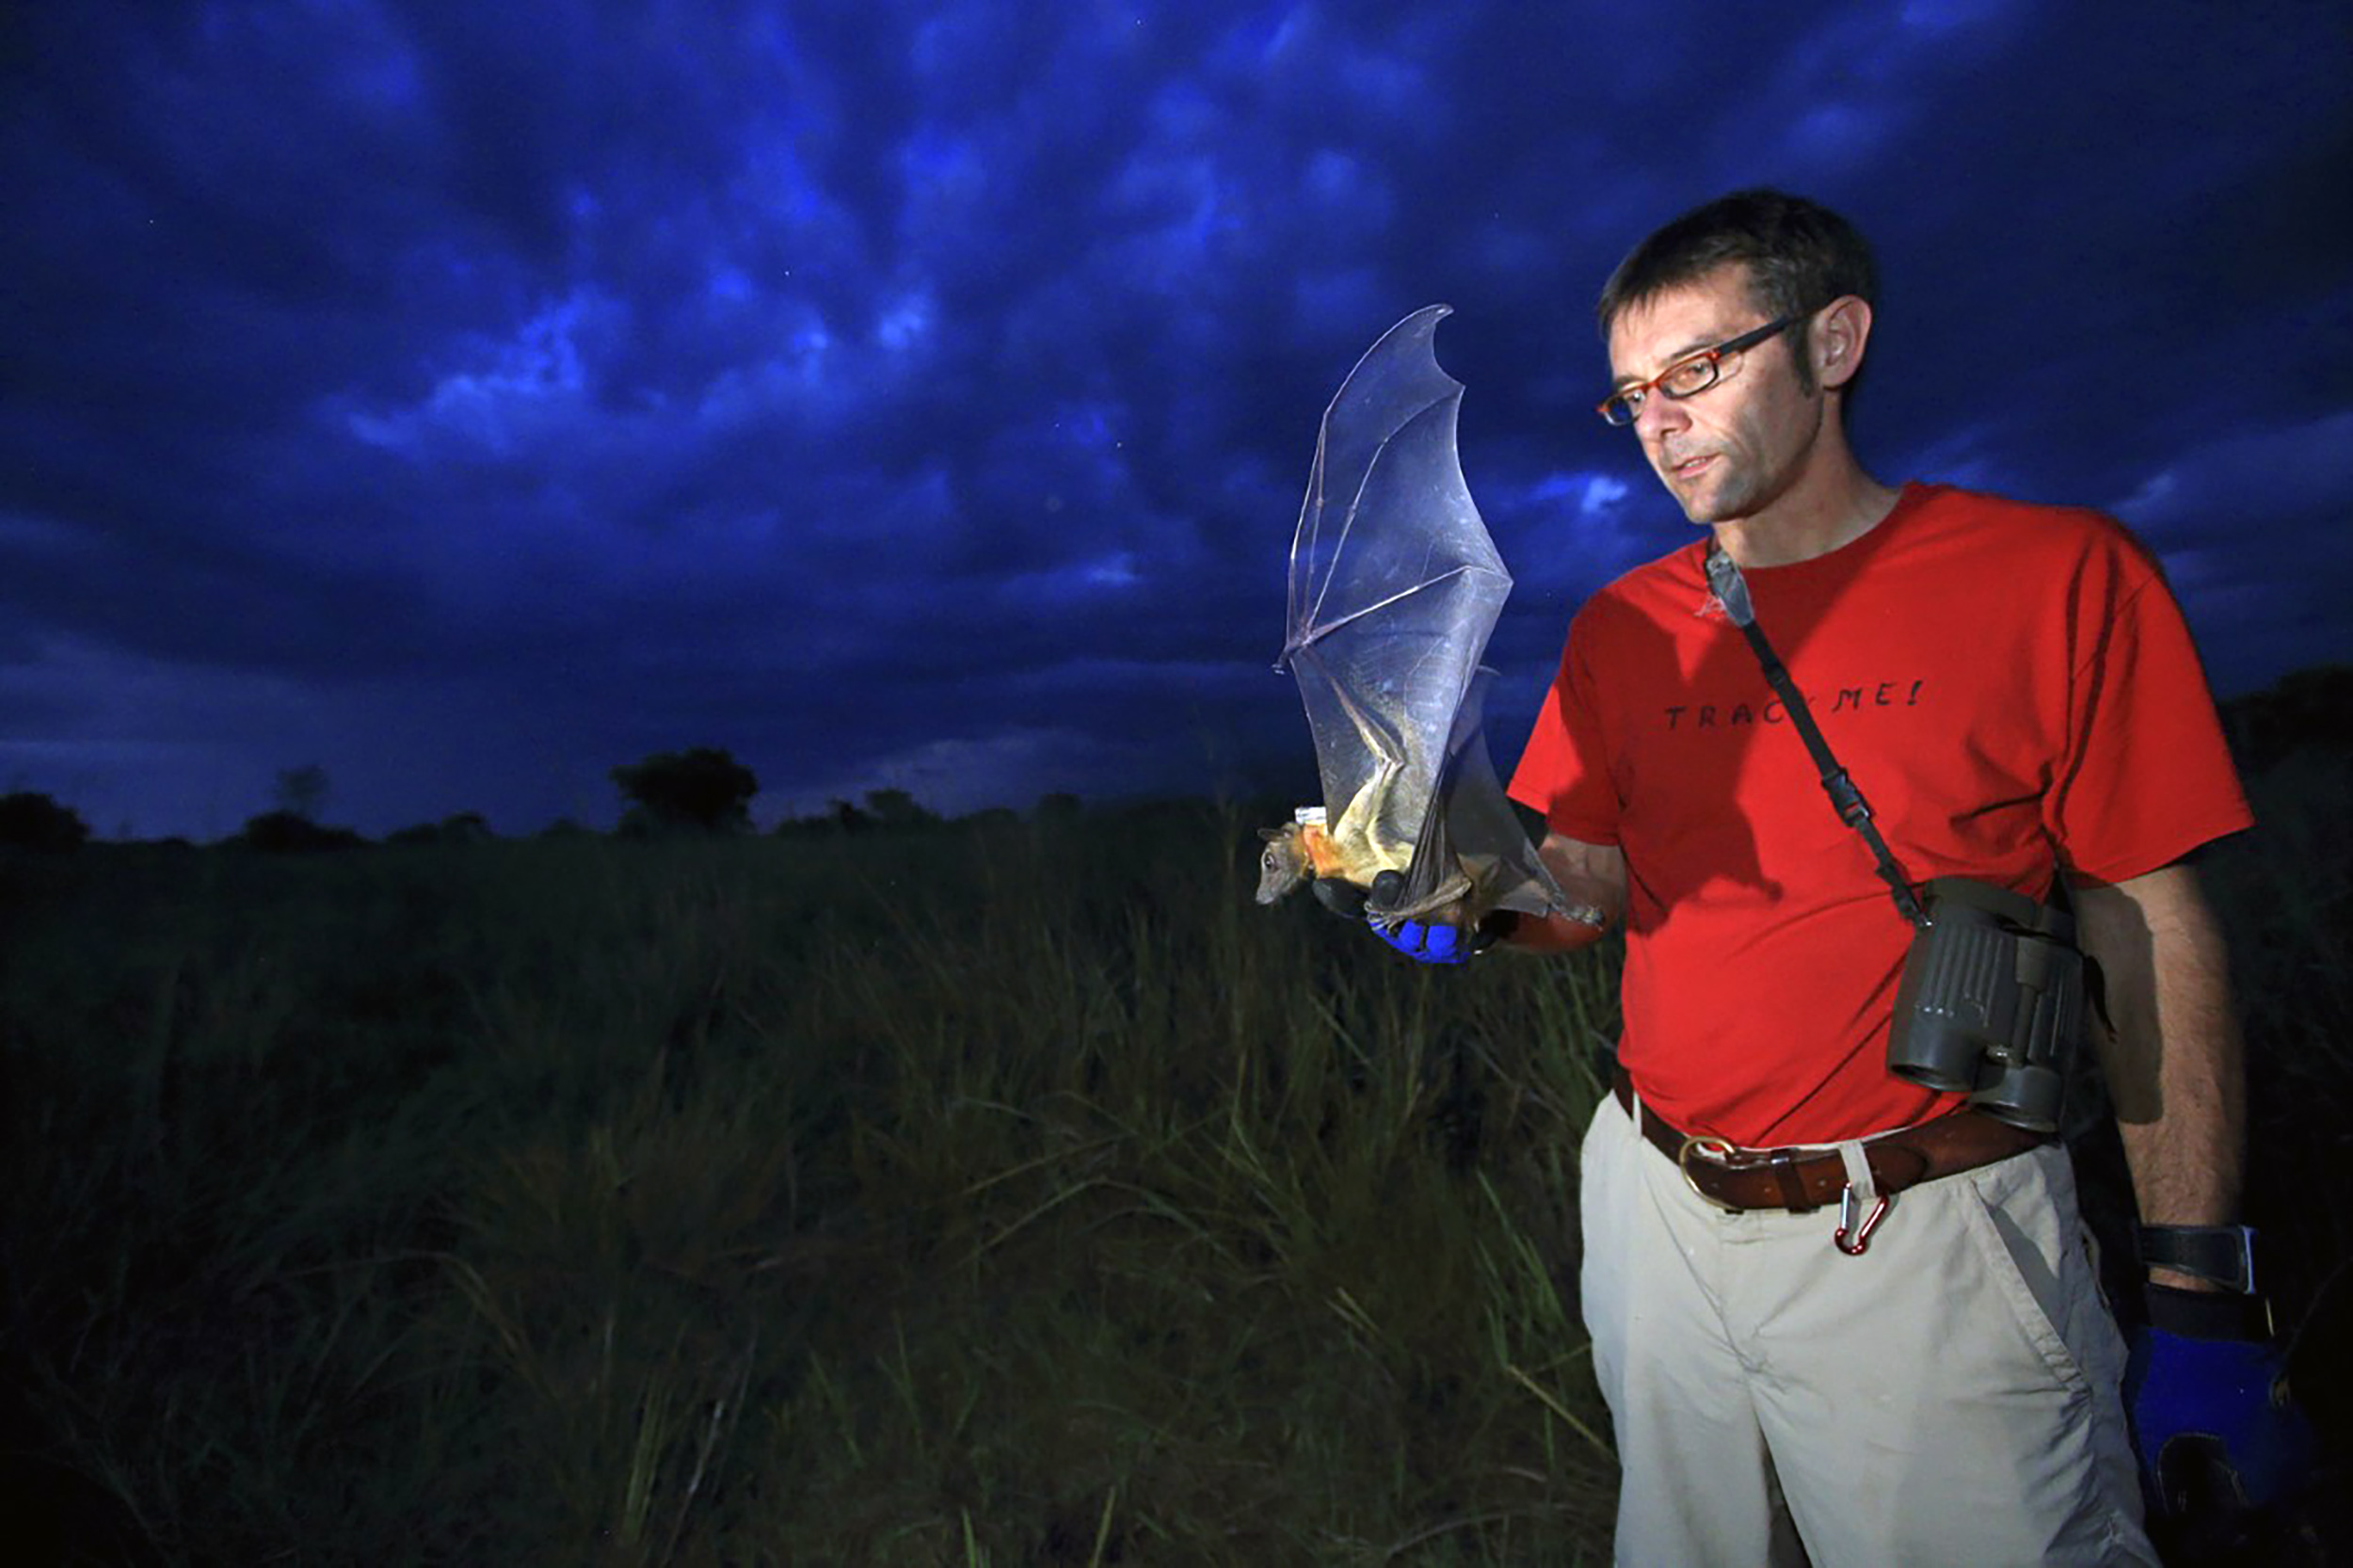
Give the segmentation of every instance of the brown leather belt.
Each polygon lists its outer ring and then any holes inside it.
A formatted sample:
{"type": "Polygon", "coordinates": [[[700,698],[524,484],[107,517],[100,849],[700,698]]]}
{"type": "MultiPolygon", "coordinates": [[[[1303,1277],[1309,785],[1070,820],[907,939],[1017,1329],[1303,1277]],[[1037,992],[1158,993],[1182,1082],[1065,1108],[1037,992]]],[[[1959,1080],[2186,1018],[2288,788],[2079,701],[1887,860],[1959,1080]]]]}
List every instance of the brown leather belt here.
{"type": "MultiPolygon", "coordinates": [[[[1802,1213],[1839,1200],[1849,1182],[1844,1161],[1836,1150],[1815,1147],[1745,1148],[1713,1136],[1688,1137],[1643,1106],[1638,1112],[1632,1082],[1622,1067],[1613,1074],[1613,1093],[1647,1140],[1678,1165],[1688,1183],[1705,1200],[1729,1209],[1782,1208],[1802,1213]]],[[[1878,1192],[1882,1195],[2023,1153],[2048,1139],[1965,1107],[1938,1119],[1862,1141],[1878,1192]]]]}

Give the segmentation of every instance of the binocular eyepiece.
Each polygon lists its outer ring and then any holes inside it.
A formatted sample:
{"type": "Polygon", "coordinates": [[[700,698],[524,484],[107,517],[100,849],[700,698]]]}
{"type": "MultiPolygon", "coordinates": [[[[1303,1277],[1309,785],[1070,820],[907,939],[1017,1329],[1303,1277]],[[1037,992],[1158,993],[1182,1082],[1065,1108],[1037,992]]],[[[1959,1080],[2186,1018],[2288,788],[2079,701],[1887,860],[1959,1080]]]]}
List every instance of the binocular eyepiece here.
{"type": "Polygon", "coordinates": [[[1888,1065],[1896,1075],[1936,1090],[1967,1094],[1972,1105],[2003,1121],[2038,1132],[2057,1130],[2067,1068],[2082,1032],[2085,993],[2082,952],[2074,946],[2074,920],[2065,911],[1966,877],[1943,877],[1929,881],[1922,890],[1927,920],[1915,933],[1899,985],[1888,1049],[1888,1065]]]}

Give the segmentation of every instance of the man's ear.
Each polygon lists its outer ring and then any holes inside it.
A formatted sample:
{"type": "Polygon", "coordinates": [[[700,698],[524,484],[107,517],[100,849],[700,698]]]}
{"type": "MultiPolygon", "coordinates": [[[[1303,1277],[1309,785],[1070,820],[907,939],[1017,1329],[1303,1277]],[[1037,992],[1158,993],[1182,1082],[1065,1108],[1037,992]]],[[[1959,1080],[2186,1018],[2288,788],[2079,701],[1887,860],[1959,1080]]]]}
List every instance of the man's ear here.
{"type": "Polygon", "coordinates": [[[1843,387],[1860,370],[1872,324],[1872,308],[1868,302],[1856,296],[1846,296],[1833,302],[1819,314],[1809,336],[1808,346],[1817,378],[1825,391],[1843,387]]]}

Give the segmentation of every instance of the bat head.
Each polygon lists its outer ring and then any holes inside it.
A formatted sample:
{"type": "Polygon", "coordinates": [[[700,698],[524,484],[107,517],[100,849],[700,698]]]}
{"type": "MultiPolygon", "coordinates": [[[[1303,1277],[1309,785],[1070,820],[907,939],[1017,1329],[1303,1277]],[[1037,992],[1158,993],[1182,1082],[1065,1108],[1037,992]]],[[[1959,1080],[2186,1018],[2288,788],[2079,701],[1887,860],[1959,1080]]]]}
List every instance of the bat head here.
{"type": "Polygon", "coordinates": [[[1255,902],[1268,905],[1292,892],[1314,875],[1302,827],[1295,824],[1280,828],[1261,828],[1258,834],[1265,844],[1260,856],[1260,876],[1255,902]]]}

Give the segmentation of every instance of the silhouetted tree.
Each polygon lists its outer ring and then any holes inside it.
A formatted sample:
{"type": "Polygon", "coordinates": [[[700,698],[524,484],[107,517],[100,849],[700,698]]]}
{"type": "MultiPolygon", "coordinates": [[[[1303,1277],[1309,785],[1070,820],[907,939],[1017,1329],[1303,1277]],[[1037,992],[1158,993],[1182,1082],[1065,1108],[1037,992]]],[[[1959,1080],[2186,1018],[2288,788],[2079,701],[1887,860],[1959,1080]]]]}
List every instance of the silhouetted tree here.
{"type": "Polygon", "coordinates": [[[936,824],[938,820],[937,816],[920,804],[910,792],[902,789],[887,788],[869,792],[865,798],[866,810],[879,825],[887,827],[911,827],[936,824]]]}
{"type": "Polygon", "coordinates": [[[497,836],[485,816],[478,812],[469,810],[456,813],[443,819],[439,827],[442,836],[451,842],[476,843],[494,840],[497,836]]]}
{"type": "Polygon", "coordinates": [[[1053,792],[1041,796],[1034,808],[1034,817],[1037,822],[1050,824],[1066,824],[1077,819],[1081,813],[1081,802],[1076,794],[1065,792],[1053,792]]]}
{"type": "Polygon", "coordinates": [[[620,825],[624,833],[689,827],[712,832],[744,832],[750,828],[749,803],[760,788],[755,774],[722,748],[697,747],[680,753],[654,754],[638,762],[613,768],[610,776],[629,804],[620,825]]]}
{"type": "Polygon", "coordinates": [[[316,762],[279,771],[276,780],[275,799],[279,811],[312,824],[318,822],[332,789],[326,769],[316,762]]]}
{"type": "Polygon", "coordinates": [[[43,793],[19,791],[0,797],[0,845],[54,851],[76,849],[88,840],[89,830],[77,813],[43,793]]]}
{"type": "Polygon", "coordinates": [[[455,814],[437,823],[418,824],[393,831],[385,840],[388,844],[414,845],[424,844],[471,844],[489,841],[496,837],[480,812],[466,811],[455,814]]]}
{"type": "Polygon", "coordinates": [[[359,847],[366,841],[351,829],[324,827],[291,810],[278,809],[248,819],[236,841],[247,848],[268,853],[302,853],[359,847]]]}

